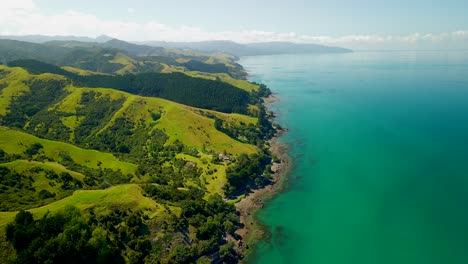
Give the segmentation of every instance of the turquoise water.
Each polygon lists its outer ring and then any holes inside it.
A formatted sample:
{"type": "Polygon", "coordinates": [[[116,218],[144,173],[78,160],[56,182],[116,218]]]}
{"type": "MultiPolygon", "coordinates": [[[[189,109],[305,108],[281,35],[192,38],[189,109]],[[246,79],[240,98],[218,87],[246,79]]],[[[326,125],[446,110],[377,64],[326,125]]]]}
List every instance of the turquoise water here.
{"type": "Polygon", "coordinates": [[[315,55],[286,55],[243,58],[240,63],[248,70],[253,80],[266,83],[282,101],[271,106],[278,114],[278,122],[290,130],[281,140],[289,146],[293,163],[285,191],[274,199],[257,215],[271,233],[271,238],[261,242],[254,252],[250,263],[374,264],[385,263],[468,264],[468,52],[358,52],[350,54],[315,55]]]}

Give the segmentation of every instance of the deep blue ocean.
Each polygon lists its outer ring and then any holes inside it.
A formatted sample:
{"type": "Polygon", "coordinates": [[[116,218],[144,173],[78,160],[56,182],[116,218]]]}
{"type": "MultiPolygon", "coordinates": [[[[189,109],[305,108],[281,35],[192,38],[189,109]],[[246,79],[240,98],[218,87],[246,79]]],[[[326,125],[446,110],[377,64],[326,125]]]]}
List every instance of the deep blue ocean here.
{"type": "Polygon", "coordinates": [[[269,107],[278,114],[277,122],[290,130],[281,140],[288,148],[292,163],[284,192],[275,197],[256,215],[272,235],[259,243],[248,262],[255,263],[369,264],[468,264],[468,52],[452,51],[429,52],[357,52],[346,54],[290,55],[243,57],[240,62],[248,71],[252,80],[267,84],[281,101],[269,107]]]}

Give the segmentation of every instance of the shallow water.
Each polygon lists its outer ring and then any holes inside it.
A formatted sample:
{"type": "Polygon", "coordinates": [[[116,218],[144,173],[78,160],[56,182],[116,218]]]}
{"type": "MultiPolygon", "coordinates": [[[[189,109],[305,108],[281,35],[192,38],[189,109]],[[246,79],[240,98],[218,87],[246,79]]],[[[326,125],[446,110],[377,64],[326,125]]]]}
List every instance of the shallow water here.
{"type": "Polygon", "coordinates": [[[272,235],[270,239],[260,242],[249,262],[256,263],[372,264],[381,263],[468,264],[468,52],[452,52],[359,52],[348,54],[263,56],[242,58],[241,63],[251,75],[251,79],[265,83],[282,99],[271,108],[279,113],[278,122],[290,130],[281,140],[289,146],[294,165],[285,192],[276,197],[257,216],[268,228],[272,235]]]}

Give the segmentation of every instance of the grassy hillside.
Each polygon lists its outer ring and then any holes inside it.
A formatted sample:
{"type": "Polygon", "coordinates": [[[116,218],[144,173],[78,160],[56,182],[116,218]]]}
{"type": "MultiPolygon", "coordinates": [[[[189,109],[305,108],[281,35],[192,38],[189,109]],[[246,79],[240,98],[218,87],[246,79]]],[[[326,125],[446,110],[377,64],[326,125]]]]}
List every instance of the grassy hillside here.
{"type": "Polygon", "coordinates": [[[0,115],[4,115],[8,112],[8,107],[10,104],[13,97],[20,95],[25,92],[29,91],[29,87],[25,83],[30,77],[26,70],[18,68],[14,69],[6,67],[7,66],[0,65],[0,70],[2,78],[0,81],[1,94],[0,97],[0,115]]]}
{"type": "MultiPolygon", "coordinates": [[[[62,58],[77,63],[62,67],[31,60],[22,61],[30,68],[0,66],[0,212],[0,234],[4,226],[13,221],[6,236],[0,235],[0,263],[15,258],[15,251],[20,259],[54,259],[54,254],[30,255],[46,245],[53,247],[56,239],[67,239],[67,237],[48,237],[46,241],[38,242],[42,237],[32,233],[26,234],[28,241],[37,241],[19,248],[14,237],[30,224],[15,218],[17,211],[24,209],[31,213],[40,229],[62,217],[74,212],[68,206],[76,207],[84,224],[80,228],[83,241],[94,243],[98,237],[110,243],[117,258],[134,263],[192,263],[200,259],[209,259],[221,252],[223,261],[230,262],[235,261],[236,252],[226,238],[232,236],[240,224],[234,206],[224,200],[247,192],[268,182],[270,155],[265,141],[274,133],[261,102],[261,96],[268,90],[261,86],[233,78],[226,73],[206,73],[186,70],[185,66],[169,66],[174,73],[160,74],[154,72],[159,62],[138,58],[122,52],[89,49],[84,52],[76,50],[62,58]],[[153,72],[149,74],[129,74],[143,69],[153,72]],[[173,98],[177,102],[155,97],[173,98]],[[239,114],[249,112],[251,116],[239,114]]],[[[216,72],[236,67],[228,57],[204,57],[202,62],[192,62],[201,55],[185,53],[171,58],[175,64],[216,72]]],[[[140,47],[117,42],[125,48],[139,51],[140,47]]],[[[61,232],[60,225],[54,227],[57,234],[61,232]]],[[[21,212],[20,217],[27,217],[29,213],[21,212]]]]}
{"type": "Polygon", "coordinates": [[[55,162],[40,162],[17,159],[10,162],[0,164],[1,183],[0,200],[0,211],[15,211],[19,209],[28,209],[44,205],[63,198],[70,195],[78,186],[82,186],[85,178],[83,174],[72,171],[62,165],[55,162]]]}
{"type": "Polygon", "coordinates": [[[255,147],[238,141],[217,130],[214,125],[214,120],[205,116],[200,113],[215,113],[218,117],[230,122],[256,123],[256,118],[235,114],[227,114],[193,108],[162,99],[138,96],[106,88],[85,88],[67,87],[66,89],[71,93],[49,110],[53,112],[66,113],[67,117],[61,121],[67,126],[72,129],[76,128],[84,118],[76,114],[77,110],[83,106],[80,104],[83,94],[94,92],[96,97],[106,97],[116,100],[123,100],[122,106],[115,112],[110,119],[97,133],[101,133],[107,129],[111,128],[118,119],[122,118],[130,120],[137,120],[138,126],[143,126],[150,132],[154,127],[162,130],[170,137],[166,144],[170,144],[175,141],[179,141],[188,146],[195,147],[200,151],[205,150],[219,152],[226,150],[234,154],[247,153],[253,153],[256,151],[255,147]],[[161,115],[157,121],[152,118],[155,113],[161,115]]]}
{"type": "Polygon", "coordinates": [[[43,147],[41,154],[48,159],[55,161],[60,161],[66,153],[74,162],[93,169],[104,168],[115,170],[120,170],[126,174],[135,172],[138,167],[134,164],[121,161],[110,153],[105,153],[94,150],[83,149],[67,143],[44,139],[39,138],[26,133],[10,129],[10,128],[0,126],[0,148],[4,150],[7,154],[14,155],[21,155],[33,144],[38,143],[42,145],[43,147]]]}
{"type": "MultiPolygon", "coordinates": [[[[68,205],[73,205],[83,210],[91,208],[95,208],[97,212],[105,213],[106,210],[111,210],[115,208],[124,209],[144,210],[148,211],[148,215],[153,216],[160,211],[164,211],[164,208],[159,205],[154,201],[147,197],[143,197],[142,190],[137,184],[128,184],[116,186],[103,190],[81,190],[77,191],[71,196],[44,206],[29,210],[36,218],[40,218],[45,214],[49,212],[53,213],[63,209],[68,205]]],[[[13,220],[17,212],[0,212],[0,228],[13,220]]]]}

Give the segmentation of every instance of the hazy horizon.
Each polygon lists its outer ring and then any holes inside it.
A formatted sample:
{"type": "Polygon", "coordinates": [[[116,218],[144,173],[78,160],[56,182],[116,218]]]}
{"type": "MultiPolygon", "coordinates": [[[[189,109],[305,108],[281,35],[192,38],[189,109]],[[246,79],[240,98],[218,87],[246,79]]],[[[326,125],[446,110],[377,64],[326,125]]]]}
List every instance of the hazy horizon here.
{"type": "Polygon", "coordinates": [[[355,50],[413,50],[468,49],[468,20],[464,14],[468,7],[465,1],[434,2],[429,5],[423,1],[415,1],[408,3],[399,0],[389,3],[364,0],[350,2],[322,1],[309,2],[300,0],[289,1],[287,5],[279,1],[261,1],[254,7],[245,0],[229,3],[217,4],[210,0],[193,3],[189,1],[155,2],[145,0],[133,1],[100,1],[96,3],[91,1],[68,2],[52,0],[6,0],[2,2],[3,14],[0,18],[0,35],[88,36],[93,38],[103,34],[127,41],[166,41],[187,42],[217,40],[228,40],[240,43],[283,41],[298,43],[309,43],[348,48],[355,50]]]}

